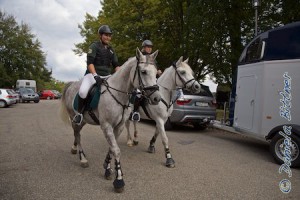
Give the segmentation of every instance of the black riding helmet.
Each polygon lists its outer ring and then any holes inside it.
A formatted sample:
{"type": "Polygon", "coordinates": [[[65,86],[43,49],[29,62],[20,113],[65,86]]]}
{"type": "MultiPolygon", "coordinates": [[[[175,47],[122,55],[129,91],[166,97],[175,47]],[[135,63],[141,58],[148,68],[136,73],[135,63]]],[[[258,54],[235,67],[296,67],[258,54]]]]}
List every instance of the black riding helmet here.
{"type": "Polygon", "coordinates": [[[98,32],[100,34],[104,34],[104,33],[108,34],[112,34],[112,32],[109,26],[107,25],[103,25],[99,27],[98,32]]]}

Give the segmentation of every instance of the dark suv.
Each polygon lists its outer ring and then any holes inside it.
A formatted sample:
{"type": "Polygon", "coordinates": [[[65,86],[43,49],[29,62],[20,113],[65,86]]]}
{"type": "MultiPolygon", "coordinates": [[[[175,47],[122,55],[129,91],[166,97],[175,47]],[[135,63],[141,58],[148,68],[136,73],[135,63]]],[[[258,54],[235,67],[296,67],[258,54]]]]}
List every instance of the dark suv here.
{"type": "Polygon", "coordinates": [[[200,93],[196,94],[192,94],[188,91],[179,89],[174,94],[172,99],[176,99],[176,96],[179,96],[173,106],[173,111],[171,115],[168,119],[165,125],[165,129],[168,130],[172,129],[173,124],[192,124],[195,129],[203,130],[207,128],[211,120],[216,120],[216,101],[208,86],[201,84],[201,89],[200,93]]]}

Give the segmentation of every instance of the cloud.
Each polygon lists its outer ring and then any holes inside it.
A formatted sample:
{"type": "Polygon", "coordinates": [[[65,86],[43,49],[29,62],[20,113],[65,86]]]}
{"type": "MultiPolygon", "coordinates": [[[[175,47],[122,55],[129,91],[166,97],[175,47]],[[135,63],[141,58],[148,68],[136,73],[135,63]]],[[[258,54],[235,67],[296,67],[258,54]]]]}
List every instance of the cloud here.
{"type": "Polygon", "coordinates": [[[67,81],[77,80],[83,77],[86,68],[85,55],[80,57],[71,50],[74,49],[74,44],[83,41],[79,33],[78,24],[82,24],[85,18],[86,12],[96,17],[101,8],[100,1],[96,0],[25,0],[0,0],[0,9],[10,15],[13,15],[16,19],[18,23],[24,22],[31,27],[31,32],[36,35],[36,36],[42,45],[42,50],[46,53],[47,67],[52,70],[53,74],[52,75],[56,80],[67,81]]]}

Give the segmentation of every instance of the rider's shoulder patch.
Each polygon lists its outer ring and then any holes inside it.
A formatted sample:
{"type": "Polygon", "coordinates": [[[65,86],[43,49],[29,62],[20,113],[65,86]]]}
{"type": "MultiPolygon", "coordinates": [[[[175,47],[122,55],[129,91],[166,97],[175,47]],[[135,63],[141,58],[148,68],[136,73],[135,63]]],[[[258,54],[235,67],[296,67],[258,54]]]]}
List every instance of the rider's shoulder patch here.
{"type": "Polygon", "coordinates": [[[88,54],[90,54],[94,51],[90,48],[89,47],[88,54]]]}

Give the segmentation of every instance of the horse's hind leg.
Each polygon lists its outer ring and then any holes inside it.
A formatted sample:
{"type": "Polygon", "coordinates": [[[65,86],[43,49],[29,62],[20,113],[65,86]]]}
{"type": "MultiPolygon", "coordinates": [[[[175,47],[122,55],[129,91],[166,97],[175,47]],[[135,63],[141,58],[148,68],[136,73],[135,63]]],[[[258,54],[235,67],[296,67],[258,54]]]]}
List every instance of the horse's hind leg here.
{"type": "Polygon", "coordinates": [[[155,146],[154,146],[158,135],[159,133],[157,127],[156,127],[154,136],[152,138],[150,141],[150,144],[148,148],[148,152],[151,153],[155,153],[155,146]]]}
{"type": "Polygon", "coordinates": [[[81,167],[85,168],[89,166],[88,161],[84,152],[81,145],[81,137],[80,132],[84,124],[83,124],[79,126],[73,123],[72,122],[72,126],[74,131],[74,143],[72,147],[71,152],[72,154],[76,154],[78,150],[80,161],[80,163],[81,167]]]}
{"type": "Polygon", "coordinates": [[[134,145],[138,145],[138,141],[139,143],[138,138],[137,123],[137,121],[135,121],[133,122],[134,126],[134,136],[133,143],[134,145]]]}
{"type": "Polygon", "coordinates": [[[127,132],[127,146],[132,147],[133,146],[133,142],[130,131],[130,123],[131,123],[129,119],[128,118],[125,122],[125,124],[127,132]]]}

